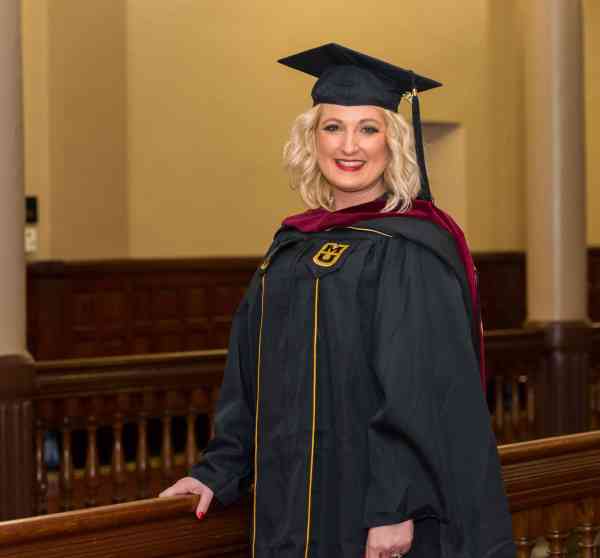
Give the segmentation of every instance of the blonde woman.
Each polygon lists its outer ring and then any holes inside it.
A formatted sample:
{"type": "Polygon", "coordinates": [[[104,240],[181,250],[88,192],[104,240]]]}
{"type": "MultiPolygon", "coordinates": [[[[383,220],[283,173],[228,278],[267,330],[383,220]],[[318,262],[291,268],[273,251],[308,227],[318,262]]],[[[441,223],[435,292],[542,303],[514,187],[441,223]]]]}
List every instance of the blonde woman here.
{"type": "Polygon", "coordinates": [[[250,554],[254,558],[392,558],[406,555],[415,558],[513,558],[515,551],[495,442],[484,397],[485,377],[474,268],[464,238],[451,218],[432,204],[422,151],[417,93],[441,84],[333,43],[279,61],[319,78],[312,91],[314,106],[296,119],[283,155],[294,185],[310,210],[285,220],[236,313],[232,328],[228,359],[215,418],[215,433],[201,461],[184,477],[160,495],[199,493],[198,517],[205,515],[213,497],[228,506],[253,482],[250,554]],[[416,146],[410,129],[396,108],[407,92],[412,103],[416,146]]]}

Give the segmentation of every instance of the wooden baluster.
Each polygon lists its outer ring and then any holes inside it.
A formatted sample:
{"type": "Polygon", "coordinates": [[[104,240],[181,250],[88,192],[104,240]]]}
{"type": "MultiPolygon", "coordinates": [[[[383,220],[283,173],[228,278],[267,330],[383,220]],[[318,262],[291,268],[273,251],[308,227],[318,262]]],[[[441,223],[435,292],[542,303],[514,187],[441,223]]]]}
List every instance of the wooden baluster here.
{"type": "Polygon", "coordinates": [[[70,398],[65,401],[61,430],[62,446],[62,451],[60,467],[60,493],[59,498],[61,511],[67,511],[73,509],[73,473],[72,450],[71,436],[72,424],[70,417],[76,415],[77,399],[70,398]]]}
{"type": "Polygon", "coordinates": [[[37,514],[46,514],[48,511],[48,491],[47,464],[45,460],[45,435],[47,431],[47,426],[52,414],[52,402],[48,400],[42,400],[37,403],[36,408],[35,445],[36,479],[36,486],[35,490],[36,496],[36,500],[35,509],[37,514]]]}
{"type": "Polygon", "coordinates": [[[535,415],[535,390],[533,381],[530,373],[528,373],[527,378],[526,386],[527,400],[527,439],[531,439],[534,431],[535,415]]]}
{"type": "Polygon", "coordinates": [[[520,439],[520,408],[519,375],[520,374],[514,373],[511,379],[511,423],[513,435],[512,441],[520,439]]]}
{"type": "Polygon", "coordinates": [[[504,415],[503,392],[503,375],[498,374],[494,377],[495,385],[495,405],[496,423],[495,428],[497,437],[504,441],[504,434],[503,430],[504,424],[504,415]]]}
{"type": "Polygon", "coordinates": [[[595,418],[594,420],[595,428],[600,428],[600,367],[596,366],[594,370],[595,370],[595,377],[593,393],[595,401],[595,410],[594,414],[595,418]]]}
{"type": "Polygon", "coordinates": [[[138,498],[143,499],[148,497],[149,493],[149,463],[147,437],[147,419],[152,408],[153,400],[153,393],[149,391],[145,391],[142,395],[142,400],[140,409],[139,409],[137,422],[138,426],[138,438],[136,462],[137,480],[137,492],[138,498]]]}
{"type": "Polygon", "coordinates": [[[73,468],[71,446],[71,430],[69,417],[64,417],[63,426],[61,430],[62,438],[62,450],[60,484],[60,508],[64,511],[72,510],[73,476],[73,468]]]}
{"type": "Polygon", "coordinates": [[[161,457],[163,486],[167,487],[171,483],[174,477],[173,464],[173,455],[171,435],[172,415],[172,405],[175,394],[171,391],[165,393],[164,402],[164,408],[162,416],[162,453],[161,457]]]}
{"type": "Polygon", "coordinates": [[[595,528],[594,546],[595,544],[594,550],[596,554],[594,558],[600,558],[600,526],[598,525],[600,516],[600,496],[596,496],[592,498],[592,505],[594,513],[595,523],[595,528]]]}
{"type": "Polygon", "coordinates": [[[547,506],[545,515],[546,523],[546,538],[549,544],[549,548],[548,557],[564,557],[566,554],[566,542],[569,534],[563,528],[563,520],[566,515],[564,508],[561,514],[561,508],[560,503],[556,505],[547,506]]]}
{"type": "Polygon", "coordinates": [[[189,409],[187,416],[187,428],[186,451],[186,464],[188,470],[197,462],[197,454],[196,435],[195,428],[197,413],[193,409],[189,409]]]}
{"type": "Polygon", "coordinates": [[[215,434],[214,423],[214,418],[216,403],[218,399],[219,393],[219,389],[218,385],[213,387],[209,388],[208,395],[209,407],[208,405],[209,434],[209,438],[213,438],[215,434]]]}
{"type": "Polygon", "coordinates": [[[594,544],[596,534],[594,506],[594,502],[593,498],[587,498],[577,508],[578,523],[580,524],[578,531],[579,538],[578,543],[578,558],[595,558],[596,554],[594,544]]]}
{"type": "Polygon", "coordinates": [[[87,448],[85,473],[86,487],[86,491],[85,506],[90,507],[97,505],[97,494],[99,486],[99,477],[98,475],[99,463],[97,447],[97,434],[98,422],[99,402],[97,398],[92,398],[90,407],[91,407],[86,423],[87,437],[87,448]]]}
{"type": "Polygon", "coordinates": [[[196,420],[199,414],[199,410],[206,399],[202,390],[198,389],[194,389],[191,393],[187,416],[187,429],[186,452],[186,466],[189,469],[198,462],[199,456],[196,440],[196,420]]]}
{"type": "Polygon", "coordinates": [[[123,434],[124,414],[127,410],[129,401],[127,393],[118,393],[116,399],[116,409],[114,414],[113,431],[112,473],[113,493],[112,500],[115,504],[125,501],[125,486],[126,482],[124,453],[123,446],[123,434]]]}
{"type": "Polygon", "coordinates": [[[44,458],[44,436],[46,429],[42,420],[37,419],[35,429],[35,452],[36,474],[36,486],[35,490],[36,496],[36,514],[47,514],[47,470],[44,458]]]}
{"type": "Polygon", "coordinates": [[[530,538],[529,531],[529,515],[527,511],[523,511],[521,512],[517,512],[512,514],[513,526],[513,534],[515,538],[515,544],[517,548],[517,558],[529,558],[535,541],[530,538]]]}
{"type": "Polygon", "coordinates": [[[599,407],[599,389],[598,381],[599,379],[598,368],[590,364],[589,395],[590,417],[590,430],[596,430],[599,426],[598,414],[600,410],[599,407]]]}

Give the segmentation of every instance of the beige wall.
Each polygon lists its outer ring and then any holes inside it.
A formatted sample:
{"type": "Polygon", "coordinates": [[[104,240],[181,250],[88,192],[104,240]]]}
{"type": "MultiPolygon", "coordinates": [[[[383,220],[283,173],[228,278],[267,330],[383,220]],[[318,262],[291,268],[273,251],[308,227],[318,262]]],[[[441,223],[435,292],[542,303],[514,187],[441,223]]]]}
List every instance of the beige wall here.
{"type": "Polygon", "coordinates": [[[50,113],[48,88],[49,84],[48,39],[49,33],[47,0],[27,0],[22,2],[22,12],[21,16],[22,28],[23,87],[24,109],[25,163],[25,172],[26,194],[37,195],[39,206],[39,223],[38,227],[39,245],[37,256],[41,258],[49,258],[52,253],[51,240],[52,236],[51,219],[50,220],[52,199],[50,187],[49,134],[49,123],[50,113]]]}
{"type": "MultiPolygon", "coordinates": [[[[280,165],[280,151],[293,117],[310,105],[309,92],[314,80],[276,64],[277,57],[333,40],[413,68],[444,82],[446,88],[428,93],[422,101],[426,120],[460,124],[464,134],[466,186],[458,193],[454,206],[466,208],[466,228],[475,247],[502,249],[522,245],[522,214],[512,211],[501,218],[485,208],[494,208],[508,196],[495,190],[490,165],[495,138],[488,132],[491,101],[487,77],[489,42],[488,30],[490,13],[482,0],[464,0],[465,6],[459,13],[452,2],[436,2],[436,9],[424,17],[421,1],[379,0],[377,13],[366,19],[363,10],[351,10],[345,0],[276,3],[272,1],[214,3],[185,1],[173,2],[167,10],[162,0],[131,0],[128,5],[129,190],[132,252],[135,256],[252,253],[263,251],[281,218],[298,207],[295,194],[289,192],[280,165]],[[161,213],[168,217],[158,222],[156,217],[161,213]]],[[[445,191],[446,180],[439,175],[433,193],[445,191]]],[[[511,204],[517,184],[510,184],[507,205],[511,204]]]]}
{"type": "MultiPolygon", "coordinates": [[[[448,0],[429,0],[431,9],[424,13],[422,0],[380,0],[366,18],[362,4],[344,0],[289,2],[270,0],[211,2],[203,0],[25,0],[27,189],[40,195],[47,220],[40,232],[49,257],[139,257],[255,254],[263,252],[282,216],[301,208],[295,193],[289,191],[279,156],[293,117],[310,105],[309,92],[314,80],[275,63],[276,58],[332,40],[414,69],[443,82],[445,87],[422,95],[423,116],[431,125],[432,188],[440,204],[456,215],[475,250],[524,249],[522,86],[519,16],[522,0],[461,0],[460,11],[448,0]],[[445,160],[450,176],[444,177],[445,160]]],[[[592,156],[600,141],[592,122],[600,78],[593,52],[599,51],[600,12],[596,0],[585,1],[589,210],[600,205],[595,169],[600,158],[592,156]]],[[[588,215],[589,241],[600,245],[600,220],[588,215]]]]}
{"type": "Polygon", "coordinates": [[[23,25],[26,152],[26,192],[40,196],[40,250],[38,256],[43,258],[90,259],[129,256],[129,225],[126,176],[126,86],[125,65],[126,11],[122,0],[85,1],[61,0],[23,0],[23,25]]]}

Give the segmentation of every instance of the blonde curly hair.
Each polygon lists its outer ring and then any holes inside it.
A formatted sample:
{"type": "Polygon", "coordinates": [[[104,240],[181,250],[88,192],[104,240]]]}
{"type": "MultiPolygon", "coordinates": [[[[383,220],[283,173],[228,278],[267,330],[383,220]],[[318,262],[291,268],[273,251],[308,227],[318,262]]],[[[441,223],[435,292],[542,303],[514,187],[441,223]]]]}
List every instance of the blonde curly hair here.
{"type": "MultiPolygon", "coordinates": [[[[320,170],[317,160],[316,145],[316,130],[321,116],[321,105],[318,104],[298,116],[292,126],[289,139],[286,143],[283,150],[284,165],[290,176],[291,187],[298,190],[303,201],[309,208],[314,209],[321,207],[331,211],[335,209],[332,189],[320,170]]],[[[381,108],[386,125],[386,141],[390,156],[389,162],[383,174],[384,187],[388,193],[388,200],[382,212],[390,211],[400,205],[399,212],[405,212],[409,210],[420,189],[419,170],[415,155],[413,134],[411,128],[401,114],[381,108]]]]}

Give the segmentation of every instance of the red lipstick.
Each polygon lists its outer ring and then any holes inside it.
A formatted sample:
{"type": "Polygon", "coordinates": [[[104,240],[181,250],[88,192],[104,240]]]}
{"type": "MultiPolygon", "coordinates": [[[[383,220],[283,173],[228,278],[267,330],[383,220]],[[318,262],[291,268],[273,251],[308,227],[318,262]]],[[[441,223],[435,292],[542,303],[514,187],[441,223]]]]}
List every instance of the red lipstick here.
{"type": "Polygon", "coordinates": [[[337,168],[343,171],[348,172],[356,172],[362,169],[365,165],[365,161],[347,160],[342,160],[336,159],[335,161],[337,168]]]}

